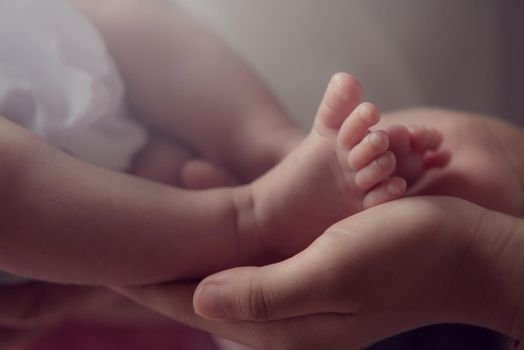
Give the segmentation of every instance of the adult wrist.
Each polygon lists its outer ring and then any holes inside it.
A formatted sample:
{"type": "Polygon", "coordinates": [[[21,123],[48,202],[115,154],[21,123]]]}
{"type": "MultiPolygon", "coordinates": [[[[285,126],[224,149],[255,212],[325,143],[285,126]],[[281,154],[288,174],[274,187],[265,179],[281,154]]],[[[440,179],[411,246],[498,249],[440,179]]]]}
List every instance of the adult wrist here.
{"type": "Polygon", "coordinates": [[[501,234],[499,239],[492,238],[491,242],[492,246],[496,246],[499,250],[498,259],[495,260],[490,271],[492,277],[493,285],[498,286],[500,291],[493,302],[494,307],[487,326],[520,341],[524,340],[524,230],[524,220],[506,215],[502,214],[498,214],[498,226],[503,227],[505,231],[501,234]]]}
{"type": "Polygon", "coordinates": [[[478,222],[470,222],[471,240],[469,246],[464,249],[461,260],[448,293],[448,297],[445,302],[447,315],[444,321],[476,325],[494,330],[518,340],[524,338],[524,304],[521,299],[524,294],[524,241],[524,220],[496,212],[480,208],[483,211],[478,222]]]}
{"type": "Polygon", "coordinates": [[[506,160],[508,165],[514,174],[514,181],[509,181],[504,184],[507,188],[507,193],[512,195],[517,199],[511,203],[516,207],[509,211],[504,211],[520,217],[524,217],[524,157],[521,155],[524,154],[524,130],[515,125],[504,123],[498,120],[492,121],[490,127],[493,136],[498,139],[497,143],[490,146],[499,150],[498,155],[506,160]]]}

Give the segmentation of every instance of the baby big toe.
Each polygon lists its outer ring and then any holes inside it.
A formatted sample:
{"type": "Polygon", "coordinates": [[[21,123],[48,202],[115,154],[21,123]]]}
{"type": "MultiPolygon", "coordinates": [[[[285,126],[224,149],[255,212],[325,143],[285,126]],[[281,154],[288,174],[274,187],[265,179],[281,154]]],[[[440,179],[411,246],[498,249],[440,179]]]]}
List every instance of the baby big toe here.
{"type": "Polygon", "coordinates": [[[348,165],[354,170],[359,170],[376,158],[388,150],[389,146],[389,138],[386,132],[382,131],[376,131],[367,135],[362,141],[352,148],[348,155],[348,165]]]}
{"type": "Polygon", "coordinates": [[[364,190],[371,188],[388,177],[392,174],[395,168],[396,164],[396,159],[394,155],[391,151],[387,151],[379,156],[374,160],[370,163],[358,171],[355,175],[355,184],[360,188],[364,190]]]}
{"type": "Polygon", "coordinates": [[[316,122],[330,129],[339,129],[343,122],[359,103],[362,97],[362,90],[357,80],[351,75],[344,73],[337,73],[332,78],[326,90],[318,110],[316,118],[316,122]]]}

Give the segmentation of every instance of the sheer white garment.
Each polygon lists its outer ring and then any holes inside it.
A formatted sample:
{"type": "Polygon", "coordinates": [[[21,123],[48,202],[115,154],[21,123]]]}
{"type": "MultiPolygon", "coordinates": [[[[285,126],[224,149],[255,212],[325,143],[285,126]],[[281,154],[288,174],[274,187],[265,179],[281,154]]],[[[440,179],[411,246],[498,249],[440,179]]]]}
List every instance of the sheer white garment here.
{"type": "Polygon", "coordinates": [[[139,126],[127,118],[123,98],[123,84],[98,32],[82,15],[65,0],[0,0],[0,115],[26,127],[55,146],[66,150],[80,159],[116,170],[126,171],[134,153],[144,145],[146,134],[139,126]]]}
{"type": "MultiPolygon", "coordinates": [[[[105,167],[122,171],[127,170],[133,156],[146,142],[146,133],[141,127],[127,118],[123,96],[123,84],[100,36],[93,26],[74,8],[64,0],[0,0],[0,115],[31,130],[53,145],[67,151],[78,158],[105,167]]],[[[0,271],[0,284],[19,284],[25,280],[0,271]]]]}

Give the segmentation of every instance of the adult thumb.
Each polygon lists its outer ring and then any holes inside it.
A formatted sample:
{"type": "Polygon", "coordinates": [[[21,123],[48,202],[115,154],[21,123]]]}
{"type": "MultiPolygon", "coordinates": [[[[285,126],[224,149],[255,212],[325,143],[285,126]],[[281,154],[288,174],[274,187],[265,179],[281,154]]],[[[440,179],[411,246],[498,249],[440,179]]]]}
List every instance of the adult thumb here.
{"type": "MultiPolygon", "coordinates": [[[[351,312],[351,310],[342,310],[336,297],[330,291],[335,291],[337,278],[333,275],[333,271],[330,259],[325,257],[321,260],[322,254],[315,254],[315,246],[310,246],[307,250],[287,260],[274,264],[262,267],[246,267],[236,268],[215,274],[202,281],[196,289],[193,300],[194,311],[204,318],[212,320],[221,320],[226,319],[252,321],[266,321],[283,319],[318,313],[335,312],[351,312]]],[[[348,302],[344,301],[344,308],[348,309],[348,302]]]]}

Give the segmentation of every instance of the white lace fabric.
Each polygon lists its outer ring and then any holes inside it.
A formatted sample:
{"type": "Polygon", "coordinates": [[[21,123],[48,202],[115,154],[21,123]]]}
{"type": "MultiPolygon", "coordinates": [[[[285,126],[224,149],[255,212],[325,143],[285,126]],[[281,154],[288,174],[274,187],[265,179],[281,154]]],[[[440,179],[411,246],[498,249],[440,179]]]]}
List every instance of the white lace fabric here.
{"type": "Polygon", "coordinates": [[[96,29],[75,9],[64,0],[1,0],[0,5],[0,115],[5,117],[29,129],[57,147],[64,149],[83,160],[112,169],[126,171],[133,154],[145,144],[145,132],[127,117],[123,97],[123,84],[116,68],[107,51],[103,41],[96,29]]]}

